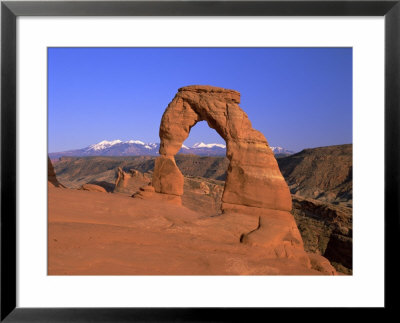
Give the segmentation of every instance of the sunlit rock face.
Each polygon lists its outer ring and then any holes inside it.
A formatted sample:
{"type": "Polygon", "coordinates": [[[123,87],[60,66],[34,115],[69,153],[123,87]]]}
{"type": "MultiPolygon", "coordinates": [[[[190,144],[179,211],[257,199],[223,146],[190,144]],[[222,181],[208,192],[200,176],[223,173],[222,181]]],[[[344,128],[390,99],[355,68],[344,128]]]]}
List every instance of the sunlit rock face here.
{"type": "Polygon", "coordinates": [[[276,159],[263,134],[253,128],[247,114],[239,107],[240,93],[236,91],[210,86],[187,86],[180,89],[165,111],[162,118],[159,132],[161,143],[159,152],[160,156],[153,175],[153,182],[156,192],[175,195],[182,195],[183,191],[180,187],[184,185],[180,172],[175,163],[173,156],[179,151],[189,134],[191,128],[199,121],[206,121],[211,128],[215,129],[226,142],[227,150],[227,156],[230,161],[222,200],[223,206],[229,204],[263,208],[287,211],[291,211],[291,196],[287,185],[279,169],[276,159]],[[170,178],[164,180],[166,176],[170,178]]]}
{"type": "Polygon", "coordinates": [[[65,186],[60,183],[57,179],[55,171],[52,163],[49,157],[48,158],[48,185],[51,186],[62,188],[65,188],[65,186]]]}
{"type": "Polygon", "coordinates": [[[116,172],[116,176],[115,187],[113,191],[115,193],[126,193],[131,195],[138,191],[140,187],[144,186],[150,183],[151,179],[149,174],[145,173],[145,174],[137,170],[133,169],[129,170],[129,172],[125,172],[122,168],[119,167],[116,172]]]}

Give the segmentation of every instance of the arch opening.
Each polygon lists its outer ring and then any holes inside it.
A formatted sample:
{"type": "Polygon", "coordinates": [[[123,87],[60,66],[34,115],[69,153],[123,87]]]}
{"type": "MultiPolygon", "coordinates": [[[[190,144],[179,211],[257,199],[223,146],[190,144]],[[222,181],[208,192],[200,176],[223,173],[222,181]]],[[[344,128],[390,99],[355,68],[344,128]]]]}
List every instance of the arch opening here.
{"type": "MultiPolygon", "coordinates": [[[[216,129],[211,128],[205,120],[201,121],[198,121],[190,130],[188,138],[183,142],[181,153],[185,153],[185,148],[212,148],[215,143],[218,147],[223,149],[226,147],[226,143],[224,139],[214,130],[216,129]]],[[[219,156],[225,156],[226,154],[219,151],[210,155],[215,155],[218,153],[219,156]]],[[[200,151],[202,155],[207,155],[205,150],[200,151]]]]}

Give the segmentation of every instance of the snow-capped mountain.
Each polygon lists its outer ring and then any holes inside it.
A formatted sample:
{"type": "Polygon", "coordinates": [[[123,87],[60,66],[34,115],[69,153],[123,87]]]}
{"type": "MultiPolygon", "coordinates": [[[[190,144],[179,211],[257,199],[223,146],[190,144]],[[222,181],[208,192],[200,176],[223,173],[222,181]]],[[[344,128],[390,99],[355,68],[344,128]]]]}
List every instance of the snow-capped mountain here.
{"type": "Polygon", "coordinates": [[[91,145],[86,148],[87,153],[88,152],[99,151],[106,151],[107,149],[114,148],[112,149],[118,148],[119,150],[129,148],[135,147],[138,148],[143,148],[149,150],[153,150],[158,147],[158,144],[152,143],[147,143],[147,144],[141,141],[137,140],[131,140],[123,142],[121,140],[117,140],[109,141],[105,140],[95,144],[91,145]]]}
{"type": "MultiPolygon", "coordinates": [[[[74,156],[78,157],[85,156],[129,156],[152,155],[158,155],[160,143],[148,143],[138,140],[134,140],[122,141],[118,139],[110,141],[104,140],[96,144],[93,144],[81,149],[72,150],[60,152],[53,152],[48,154],[52,160],[64,156],[74,156]]],[[[210,143],[208,144],[201,142],[190,147],[183,145],[178,153],[185,154],[192,154],[206,156],[225,156],[226,152],[226,147],[224,144],[216,143],[210,143]]],[[[281,147],[271,147],[274,153],[279,155],[286,154],[290,154],[293,153],[281,147]]]]}
{"type": "Polygon", "coordinates": [[[214,143],[210,144],[206,144],[202,142],[198,143],[197,143],[192,146],[192,148],[209,148],[218,147],[224,149],[227,147],[223,144],[218,144],[214,143]]]}
{"type": "Polygon", "coordinates": [[[104,140],[96,144],[90,145],[88,148],[88,150],[95,150],[93,151],[103,150],[112,146],[116,144],[122,143],[122,141],[121,140],[117,140],[111,141],[104,140]]]}
{"type": "Polygon", "coordinates": [[[281,156],[286,155],[284,156],[294,154],[294,152],[281,147],[276,147],[270,146],[271,149],[275,155],[283,155],[281,156]]]}

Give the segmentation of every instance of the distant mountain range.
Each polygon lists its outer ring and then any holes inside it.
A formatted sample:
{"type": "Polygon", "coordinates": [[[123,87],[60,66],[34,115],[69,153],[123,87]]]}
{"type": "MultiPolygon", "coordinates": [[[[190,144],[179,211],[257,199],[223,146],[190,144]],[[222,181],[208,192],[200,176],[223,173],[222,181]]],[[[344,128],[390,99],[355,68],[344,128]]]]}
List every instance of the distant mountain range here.
{"type": "MultiPolygon", "coordinates": [[[[159,154],[159,143],[148,143],[138,140],[131,140],[125,141],[117,140],[109,141],[105,140],[81,149],[70,150],[66,151],[49,153],[49,157],[53,160],[65,156],[77,157],[90,156],[155,156],[159,154]]],[[[183,154],[191,154],[203,156],[226,156],[226,147],[224,144],[214,143],[205,144],[207,143],[199,142],[190,147],[183,145],[182,146],[178,153],[183,154]]],[[[285,156],[295,153],[281,147],[270,147],[276,156],[285,156]]]]}

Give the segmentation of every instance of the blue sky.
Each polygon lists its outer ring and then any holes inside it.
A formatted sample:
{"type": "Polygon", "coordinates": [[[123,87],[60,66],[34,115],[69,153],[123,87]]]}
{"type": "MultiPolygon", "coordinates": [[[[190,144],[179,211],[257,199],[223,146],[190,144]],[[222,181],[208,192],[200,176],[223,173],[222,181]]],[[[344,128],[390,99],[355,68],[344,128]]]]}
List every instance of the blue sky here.
{"type": "MultiPolygon", "coordinates": [[[[352,142],[352,48],[48,48],[48,110],[49,152],[54,152],[80,148],[105,140],[141,140],[147,142],[159,142],[158,131],[163,112],[179,87],[196,84],[217,86],[236,90],[241,93],[241,107],[248,115],[253,127],[263,133],[271,146],[279,146],[295,151],[308,148],[352,142]]],[[[197,142],[224,143],[223,139],[212,129],[208,128],[204,121],[193,127],[185,144],[190,146],[197,142]]]]}

